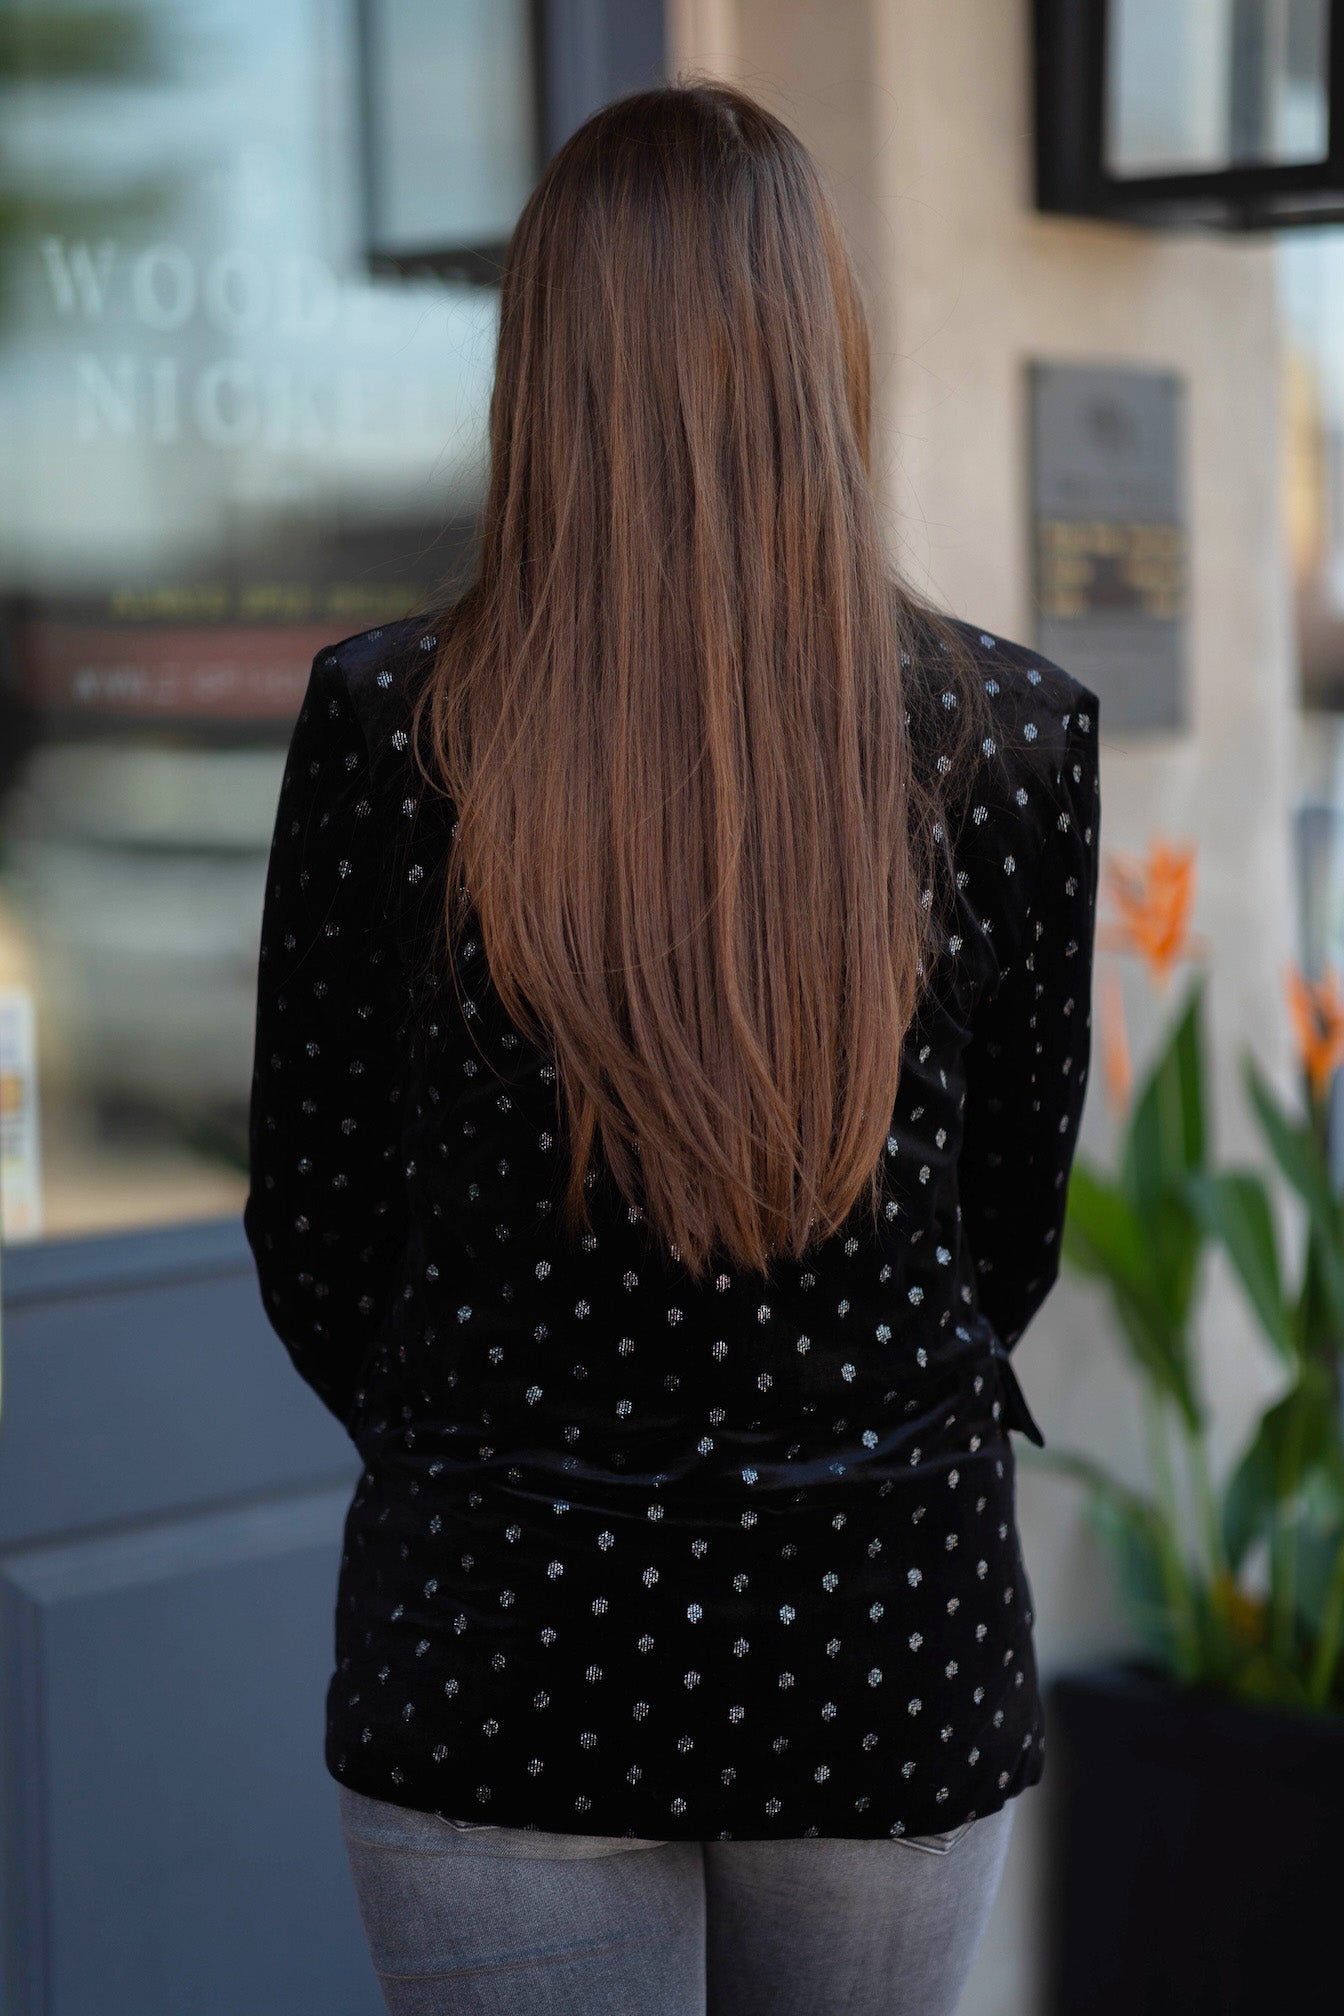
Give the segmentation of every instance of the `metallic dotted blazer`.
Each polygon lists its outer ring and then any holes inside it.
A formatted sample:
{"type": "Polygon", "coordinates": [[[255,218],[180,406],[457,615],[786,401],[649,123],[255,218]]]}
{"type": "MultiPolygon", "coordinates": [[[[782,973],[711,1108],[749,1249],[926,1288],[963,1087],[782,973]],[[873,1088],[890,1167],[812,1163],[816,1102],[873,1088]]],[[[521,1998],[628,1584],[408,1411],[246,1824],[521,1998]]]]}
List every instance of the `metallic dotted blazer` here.
{"type": "Polygon", "coordinates": [[[886,1149],[891,1195],[876,1235],[867,1215],[768,1279],[723,1269],[698,1291],[602,1172],[590,1179],[592,1234],[566,1244],[556,1222],[566,1168],[552,1061],[510,1025],[473,935],[456,949],[458,992],[428,955],[453,807],[420,778],[408,740],[410,705],[435,643],[426,621],[405,620],[319,651],[289,749],[264,896],[246,1225],[268,1317],[299,1372],[348,1430],[364,1463],[345,1524],[324,1752],[331,1775],[364,1794],[478,1824],[663,1839],[921,1835],[994,1811],[1043,1775],[1045,1734],[1033,1645],[1033,1607],[1015,1522],[1013,1428],[1041,1441],[1008,1355],[1057,1277],[1067,1183],[1087,1086],[1099,820],[1097,695],[1066,672],[1003,639],[967,629],[997,720],[956,821],[957,907],[908,1044],[886,1149]]]}

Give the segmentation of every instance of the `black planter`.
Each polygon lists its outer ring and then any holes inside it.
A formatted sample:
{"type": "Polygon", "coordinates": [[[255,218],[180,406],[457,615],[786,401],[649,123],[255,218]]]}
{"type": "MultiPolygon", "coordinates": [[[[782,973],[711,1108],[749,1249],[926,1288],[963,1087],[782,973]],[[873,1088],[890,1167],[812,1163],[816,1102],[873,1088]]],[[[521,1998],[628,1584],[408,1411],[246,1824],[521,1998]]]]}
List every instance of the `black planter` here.
{"type": "Polygon", "coordinates": [[[1055,1677],[1045,1687],[1047,1753],[1043,1782],[1048,1843],[1047,1894],[1048,2016],[1283,2016],[1344,2006],[1344,1716],[1329,1718],[1235,1703],[1201,1690],[1180,1689],[1141,1663],[1121,1662],[1055,1677]]]}

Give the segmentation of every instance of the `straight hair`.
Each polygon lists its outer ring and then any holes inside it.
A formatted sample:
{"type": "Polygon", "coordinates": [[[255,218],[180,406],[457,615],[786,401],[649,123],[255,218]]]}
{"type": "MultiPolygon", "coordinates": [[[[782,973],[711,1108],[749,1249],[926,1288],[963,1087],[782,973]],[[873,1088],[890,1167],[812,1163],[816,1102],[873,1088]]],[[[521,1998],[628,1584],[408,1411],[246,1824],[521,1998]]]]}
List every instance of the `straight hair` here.
{"type": "Polygon", "coordinates": [[[983,684],[956,630],[892,579],[873,495],[870,334],[836,213],[811,155],[785,124],[739,90],[698,81],[627,95],[591,117],[554,155],[519,218],[505,256],[489,433],[490,471],[474,578],[441,612],[433,664],[416,700],[414,745],[425,779],[454,802],[443,924],[450,951],[470,924],[510,1021],[553,1058],[568,1170],[560,1217],[570,1237],[592,1228],[586,1196],[600,1156],[623,1198],[697,1283],[717,1263],[763,1273],[835,1233],[864,1198],[876,1222],[904,1042],[930,975],[952,864],[946,806],[985,729],[983,684]]]}

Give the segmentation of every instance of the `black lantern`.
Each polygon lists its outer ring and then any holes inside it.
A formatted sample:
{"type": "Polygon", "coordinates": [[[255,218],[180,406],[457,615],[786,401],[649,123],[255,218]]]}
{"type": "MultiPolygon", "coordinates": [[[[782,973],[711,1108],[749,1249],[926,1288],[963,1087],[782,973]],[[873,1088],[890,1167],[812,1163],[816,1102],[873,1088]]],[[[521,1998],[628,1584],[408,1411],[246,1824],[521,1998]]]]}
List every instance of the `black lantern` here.
{"type": "Polygon", "coordinates": [[[1344,221],[1344,0],[1035,0],[1036,202],[1042,211],[1121,220],[1156,227],[1189,226],[1257,230],[1344,221]]]}

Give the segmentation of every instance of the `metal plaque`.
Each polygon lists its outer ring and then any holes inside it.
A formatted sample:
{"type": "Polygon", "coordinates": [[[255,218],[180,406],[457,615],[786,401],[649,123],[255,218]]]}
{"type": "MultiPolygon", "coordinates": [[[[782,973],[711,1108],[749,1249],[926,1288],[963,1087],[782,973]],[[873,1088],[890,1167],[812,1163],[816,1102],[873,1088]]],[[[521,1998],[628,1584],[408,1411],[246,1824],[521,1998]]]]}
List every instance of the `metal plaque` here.
{"type": "Polygon", "coordinates": [[[1030,365],[1032,470],[1032,536],[1038,649],[1095,689],[1107,729],[1178,729],[1186,724],[1188,559],[1182,471],[1184,388],[1176,374],[1126,368],[1038,363],[1030,365]]]}

